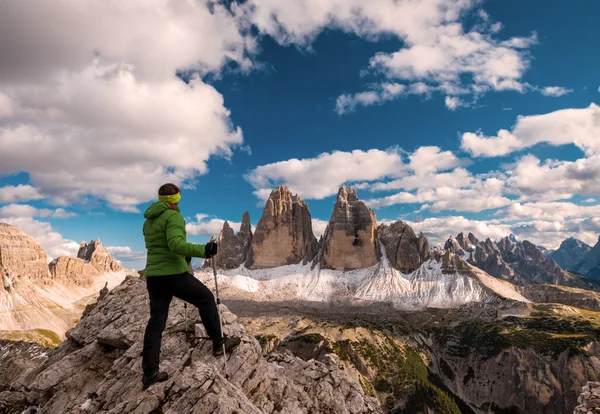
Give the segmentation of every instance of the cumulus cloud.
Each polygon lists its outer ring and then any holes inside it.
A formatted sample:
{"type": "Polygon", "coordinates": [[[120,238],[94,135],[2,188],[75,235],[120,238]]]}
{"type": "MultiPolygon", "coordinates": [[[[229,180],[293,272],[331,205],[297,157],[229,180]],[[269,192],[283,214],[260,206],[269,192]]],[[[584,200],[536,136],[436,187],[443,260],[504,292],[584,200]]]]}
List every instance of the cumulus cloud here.
{"type": "Polygon", "coordinates": [[[600,152],[600,107],[592,102],[588,108],[571,108],[558,110],[547,114],[518,117],[515,125],[511,131],[501,129],[496,136],[486,136],[481,133],[463,133],[461,141],[461,148],[477,157],[481,156],[488,157],[501,156],[544,142],[555,146],[573,144],[580,148],[589,156],[600,152]]]}
{"type": "Polygon", "coordinates": [[[312,227],[313,233],[318,240],[322,235],[323,235],[328,224],[328,221],[323,220],[314,218],[310,221],[312,221],[312,227]]]}
{"type": "Polygon", "coordinates": [[[566,221],[566,219],[576,217],[600,217],[600,205],[586,206],[579,205],[569,202],[531,202],[529,203],[515,203],[496,213],[497,216],[501,216],[505,220],[511,220],[534,219],[557,221],[566,221]]]}
{"type": "Polygon", "coordinates": [[[341,185],[348,182],[359,182],[379,180],[388,177],[396,177],[400,175],[405,167],[400,153],[396,149],[385,150],[372,149],[367,151],[355,150],[351,152],[335,151],[331,153],[323,153],[314,158],[304,159],[291,159],[257,167],[248,173],[245,178],[255,189],[254,194],[261,199],[267,199],[272,188],[278,185],[285,184],[295,193],[306,199],[321,199],[336,194],[341,185]]]}
{"type": "Polygon", "coordinates": [[[595,155],[588,158],[584,158],[573,161],[565,161],[549,160],[542,162],[536,157],[528,154],[517,161],[511,171],[507,184],[511,192],[518,195],[523,199],[539,199],[547,201],[572,198],[573,195],[594,196],[600,195],[600,155],[595,155]]]}
{"type": "Polygon", "coordinates": [[[30,185],[23,185],[21,184],[16,186],[8,185],[0,188],[0,204],[9,203],[23,202],[41,199],[45,197],[37,191],[37,189],[30,185]]]}
{"type": "Polygon", "coordinates": [[[343,94],[338,97],[336,101],[336,112],[341,115],[345,113],[353,111],[358,106],[370,106],[376,104],[380,104],[384,102],[392,100],[406,92],[407,87],[404,85],[396,83],[384,83],[377,86],[375,90],[367,91],[354,94],[343,94]]]}
{"type": "Polygon", "coordinates": [[[249,57],[256,48],[255,40],[246,34],[241,22],[224,5],[201,2],[172,2],[165,0],[128,3],[127,8],[116,2],[93,1],[82,5],[64,0],[51,4],[40,4],[32,8],[18,2],[4,4],[0,16],[0,37],[5,39],[0,46],[0,91],[0,173],[28,172],[31,182],[38,190],[58,203],[75,202],[86,196],[103,199],[116,209],[135,211],[135,204],[152,199],[157,185],[166,181],[187,182],[206,172],[206,161],[212,156],[231,156],[232,149],[243,143],[241,130],[232,125],[221,94],[195,75],[188,84],[176,77],[176,73],[194,70],[201,74],[220,71],[225,64],[233,61],[244,70],[252,66],[249,57]]]}
{"type": "Polygon", "coordinates": [[[541,89],[541,93],[546,96],[557,97],[559,97],[573,92],[573,90],[558,86],[548,86],[541,89]]]}
{"type": "Polygon", "coordinates": [[[445,104],[448,109],[452,111],[456,110],[458,108],[463,107],[468,105],[464,102],[464,101],[457,97],[453,96],[446,96],[445,100],[445,104]]]}
{"type": "Polygon", "coordinates": [[[0,207],[0,219],[7,218],[39,217],[62,218],[67,218],[76,216],[75,213],[66,211],[62,208],[52,209],[39,209],[29,205],[23,204],[11,204],[0,207]]]}
{"type": "MultiPolygon", "coordinates": [[[[205,214],[196,214],[194,222],[188,222],[186,225],[186,230],[189,235],[198,236],[210,236],[215,235],[216,238],[221,231],[225,222],[223,219],[215,218],[205,214]]],[[[229,224],[235,232],[239,231],[241,223],[228,221],[229,224]]]]}

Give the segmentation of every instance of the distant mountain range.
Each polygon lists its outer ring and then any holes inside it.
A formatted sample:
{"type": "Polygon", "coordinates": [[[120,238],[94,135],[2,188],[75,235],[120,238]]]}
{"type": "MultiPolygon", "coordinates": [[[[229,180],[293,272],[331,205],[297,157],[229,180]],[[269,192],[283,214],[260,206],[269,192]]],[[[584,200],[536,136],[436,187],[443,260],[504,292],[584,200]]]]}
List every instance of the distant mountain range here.
{"type": "Polygon", "coordinates": [[[552,259],[564,269],[588,277],[600,279],[600,238],[594,248],[585,243],[577,239],[571,237],[563,241],[557,250],[546,252],[547,257],[552,259]]]}

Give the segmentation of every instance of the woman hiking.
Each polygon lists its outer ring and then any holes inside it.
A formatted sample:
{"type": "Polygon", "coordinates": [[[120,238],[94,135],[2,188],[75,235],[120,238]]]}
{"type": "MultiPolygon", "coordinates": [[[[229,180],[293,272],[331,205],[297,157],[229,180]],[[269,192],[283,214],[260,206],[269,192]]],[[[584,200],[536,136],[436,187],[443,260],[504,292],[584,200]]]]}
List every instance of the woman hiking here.
{"type": "Polygon", "coordinates": [[[218,310],[212,292],[202,283],[187,271],[192,257],[209,258],[217,254],[217,244],[211,241],[204,246],[186,242],[185,222],[178,206],[182,194],[178,186],[170,183],[161,186],[158,192],[158,201],[149,206],[143,215],[146,219],[143,228],[147,257],[145,274],[150,303],[150,317],[145,331],[142,362],[143,372],[142,384],[144,390],[155,383],[167,380],[169,376],[164,372],[159,372],[159,360],[162,336],[167,321],[169,306],[173,296],[181,299],[197,307],[206,331],[213,343],[213,355],[223,355],[223,340],[227,351],[231,351],[239,345],[240,337],[223,338],[221,333],[218,310]]]}

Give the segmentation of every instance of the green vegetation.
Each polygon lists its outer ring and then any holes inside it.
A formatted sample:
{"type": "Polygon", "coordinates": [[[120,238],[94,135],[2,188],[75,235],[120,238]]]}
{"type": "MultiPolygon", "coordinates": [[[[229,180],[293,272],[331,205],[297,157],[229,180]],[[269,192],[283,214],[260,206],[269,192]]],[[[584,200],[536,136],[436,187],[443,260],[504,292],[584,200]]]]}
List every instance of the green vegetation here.
{"type": "Polygon", "coordinates": [[[512,346],[524,349],[531,348],[540,354],[556,356],[561,353],[567,351],[572,355],[585,354],[584,346],[592,341],[600,340],[600,327],[587,320],[572,318],[544,316],[536,317],[508,317],[501,321],[489,323],[485,323],[476,321],[463,323],[454,328],[434,328],[433,331],[440,342],[453,356],[465,357],[471,353],[475,352],[487,358],[497,355],[503,350],[512,346]]]}

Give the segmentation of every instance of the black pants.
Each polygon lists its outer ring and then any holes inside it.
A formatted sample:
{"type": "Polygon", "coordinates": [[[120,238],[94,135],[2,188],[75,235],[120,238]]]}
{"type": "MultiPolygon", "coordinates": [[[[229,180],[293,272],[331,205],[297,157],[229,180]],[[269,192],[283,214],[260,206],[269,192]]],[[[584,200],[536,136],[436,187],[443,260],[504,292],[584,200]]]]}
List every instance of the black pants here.
{"type": "Polygon", "coordinates": [[[188,272],[182,274],[163,276],[151,276],[146,278],[150,304],[150,317],[145,331],[142,364],[144,375],[149,377],[158,372],[162,334],[165,328],[168,316],[169,305],[174,296],[196,306],[199,310],[202,322],[210,338],[214,340],[220,340],[221,334],[217,307],[212,292],[201,282],[188,272]]]}

